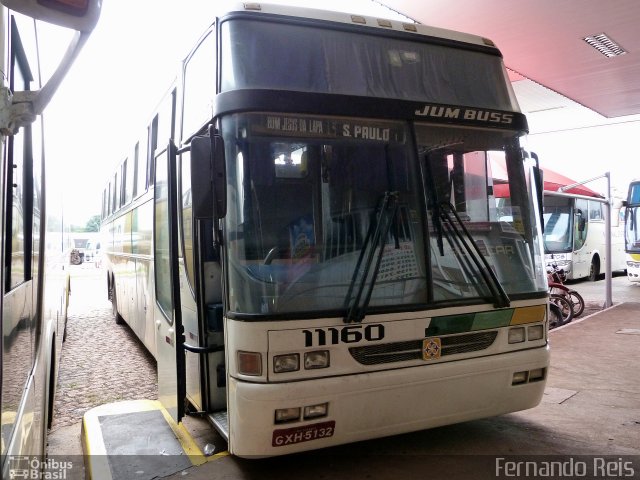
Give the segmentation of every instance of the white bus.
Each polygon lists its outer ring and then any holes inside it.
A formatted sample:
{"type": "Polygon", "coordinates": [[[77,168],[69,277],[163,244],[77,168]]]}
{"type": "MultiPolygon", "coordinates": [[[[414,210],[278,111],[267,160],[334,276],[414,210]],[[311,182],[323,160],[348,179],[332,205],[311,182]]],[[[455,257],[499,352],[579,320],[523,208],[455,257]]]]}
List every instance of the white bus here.
{"type": "MultiPolygon", "coordinates": [[[[604,270],[606,258],[606,199],[595,193],[590,196],[544,190],[544,235],[545,261],[548,266],[554,264],[563,269],[567,275],[567,279],[576,279],[587,278],[592,281],[596,281],[604,270]]],[[[611,232],[612,272],[626,269],[624,245],[624,223],[620,218],[621,203],[612,205],[611,224],[611,232]]]]}
{"type": "Polygon", "coordinates": [[[106,185],[103,195],[104,266],[116,321],[126,321],[157,359],[160,400],[177,421],[189,410],[203,413],[227,440],[230,453],[246,458],[279,455],[417,430],[530,408],[541,401],[549,363],[547,335],[547,289],[540,222],[541,196],[535,193],[536,171],[522,151],[519,138],[528,130],[510,85],[499,50],[485,38],[400,21],[247,2],[216,17],[181,65],[179,78],[106,185]],[[496,203],[490,151],[501,152],[506,164],[511,210],[500,219],[496,203]]]}
{"type": "Polygon", "coordinates": [[[100,1],[30,0],[0,0],[0,58],[2,73],[0,88],[0,140],[2,144],[2,160],[0,167],[1,238],[0,243],[0,283],[2,290],[0,324],[2,335],[0,385],[0,466],[3,480],[27,474],[26,478],[49,478],[37,467],[44,466],[47,430],[51,423],[57,371],[65,325],[68,288],[67,271],[64,267],[68,239],[59,221],[61,204],[47,200],[42,112],[95,24],[99,14],[100,1]],[[47,84],[40,85],[40,60],[45,53],[38,51],[38,40],[42,41],[43,22],[52,23],[77,31],[64,58],[47,84]]]}
{"type": "Polygon", "coordinates": [[[625,220],[625,251],[627,255],[626,264],[628,279],[633,282],[640,282],[640,234],[638,230],[640,218],[640,180],[633,180],[629,186],[628,195],[626,203],[625,220]]]}

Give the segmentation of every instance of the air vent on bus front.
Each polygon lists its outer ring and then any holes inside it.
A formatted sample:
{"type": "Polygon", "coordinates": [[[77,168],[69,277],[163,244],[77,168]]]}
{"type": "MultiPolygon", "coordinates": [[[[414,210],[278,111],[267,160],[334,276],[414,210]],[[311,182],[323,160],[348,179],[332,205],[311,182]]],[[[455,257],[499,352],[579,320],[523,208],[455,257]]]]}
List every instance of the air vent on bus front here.
{"type": "MultiPolygon", "coordinates": [[[[422,359],[422,353],[423,339],[357,347],[349,348],[350,353],[355,360],[364,365],[372,365],[422,359]]],[[[485,331],[440,337],[442,350],[441,356],[472,352],[486,349],[492,344],[497,336],[497,331],[485,331]]]]}

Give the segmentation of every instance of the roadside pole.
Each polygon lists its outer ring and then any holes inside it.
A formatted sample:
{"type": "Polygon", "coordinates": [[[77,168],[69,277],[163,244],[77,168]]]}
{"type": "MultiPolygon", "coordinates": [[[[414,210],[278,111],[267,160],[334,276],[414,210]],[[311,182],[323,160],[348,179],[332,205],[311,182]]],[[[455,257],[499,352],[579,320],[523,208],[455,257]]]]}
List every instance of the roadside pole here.
{"type": "Polygon", "coordinates": [[[589,200],[599,202],[605,204],[605,293],[605,302],[603,306],[605,308],[613,306],[612,297],[612,236],[611,225],[612,203],[611,192],[610,171],[604,174],[596,177],[559,188],[557,191],[563,193],[571,189],[602,178],[606,178],[607,182],[607,195],[605,199],[589,198],[589,200]]]}

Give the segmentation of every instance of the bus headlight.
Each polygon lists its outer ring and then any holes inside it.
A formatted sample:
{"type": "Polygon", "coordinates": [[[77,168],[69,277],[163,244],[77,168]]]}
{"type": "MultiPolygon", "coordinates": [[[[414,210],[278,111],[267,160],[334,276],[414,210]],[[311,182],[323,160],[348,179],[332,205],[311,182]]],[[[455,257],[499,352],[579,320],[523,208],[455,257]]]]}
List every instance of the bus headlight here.
{"type": "Polygon", "coordinates": [[[543,325],[533,325],[535,326],[530,326],[528,327],[527,336],[529,341],[542,339],[544,334],[544,329],[543,325]]]}
{"type": "Polygon", "coordinates": [[[515,327],[517,328],[513,328],[509,329],[508,338],[508,342],[509,344],[520,343],[525,341],[525,331],[524,327],[515,327]]]}
{"type": "Polygon", "coordinates": [[[329,367],[330,363],[330,356],[328,350],[321,351],[306,352],[304,355],[304,369],[316,369],[325,368],[329,367]]]}
{"type": "Polygon", "coordinates": [[[275,410],[275,422],[276,424],[296,421],[300,419],[301,409],[298,407],[294,408],[289,408],[279,409],[275,410]]]}
{"type": "Polygon", "coordinates": [[[520,372],[516,372],[513,374],[512,381],[512,385],[519,385],[524,384],[527,382],[528,376],[528,372],[526,371],[522,371],[520,372]]]}
{"type": "Polygon", "coordinates": [[[545,369],[543,368],[537,368],[539,369],[530,370],[529,373],[529,379],[528,377],[529,382],[534,382],[544,380],[545,376],[545,369]]]}
{"type": "Polygon", "coordinates": [[[303,416],[305,420],[318,418],[327,416],[328,410],[328,403],[318,404],[319,405],[308,406],[304,407],[303,416]]]}
{"type": "Polygon", "coordinates": [[[295,353],[296,354],[288,354],[276,356],[274,358],[274,373],[280,373],[291,372],[299,370],[300,366],[300,359],[299,354],[295,353]]]}

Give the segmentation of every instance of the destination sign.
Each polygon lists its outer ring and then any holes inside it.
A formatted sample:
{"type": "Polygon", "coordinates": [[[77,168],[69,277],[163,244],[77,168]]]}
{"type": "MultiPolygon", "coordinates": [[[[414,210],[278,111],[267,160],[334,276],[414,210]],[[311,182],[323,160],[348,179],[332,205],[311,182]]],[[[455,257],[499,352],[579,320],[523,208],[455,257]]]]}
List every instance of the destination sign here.
{"type": "Polygon", "coordinates": [[[330,139],[347,139],[388,143],[402,143],[405,139],[405,130],[400,126],[387,122],[359,120],[332,119],[302,116],[259,114],[261,115],[251,115],[250,129],[252,134],[257,135],[281,136],[330,139]]]}

